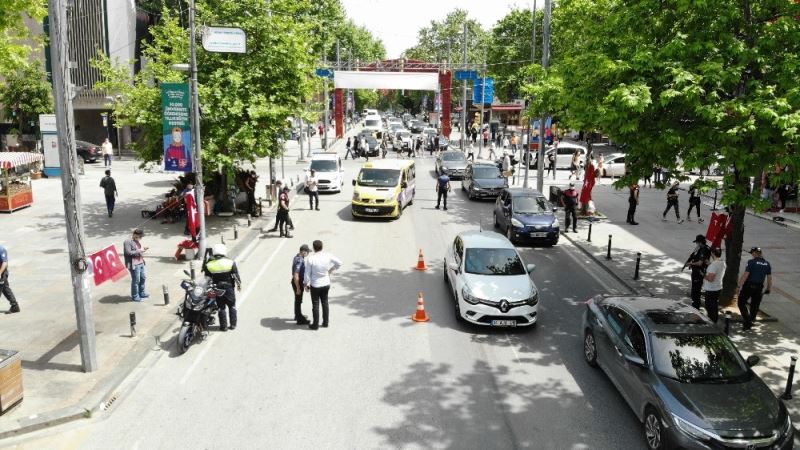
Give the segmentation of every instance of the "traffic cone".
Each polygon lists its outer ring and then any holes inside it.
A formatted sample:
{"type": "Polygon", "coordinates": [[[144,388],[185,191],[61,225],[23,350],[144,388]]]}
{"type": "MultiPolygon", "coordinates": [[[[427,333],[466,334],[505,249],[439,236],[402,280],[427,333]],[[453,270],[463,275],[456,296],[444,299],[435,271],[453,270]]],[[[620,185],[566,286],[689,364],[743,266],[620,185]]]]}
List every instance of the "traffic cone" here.
{"type": "Polygon", "coordinates": [[[420,249],[418,258],[418,262],[415,268],[415,270],[421,271],[425,271],[427,270],[427,266],[425,264],[423,253],[422,249],[420,249]]]}
{"type": "Polygon", "coordinates": [[[417,303],[417,308],[416,312],[414,316],[412,316],[412,320],[419,322],[426,322],[430,320],[426,313],[424,306],[424,301],[423,294],[419,291],[417,303]]]}

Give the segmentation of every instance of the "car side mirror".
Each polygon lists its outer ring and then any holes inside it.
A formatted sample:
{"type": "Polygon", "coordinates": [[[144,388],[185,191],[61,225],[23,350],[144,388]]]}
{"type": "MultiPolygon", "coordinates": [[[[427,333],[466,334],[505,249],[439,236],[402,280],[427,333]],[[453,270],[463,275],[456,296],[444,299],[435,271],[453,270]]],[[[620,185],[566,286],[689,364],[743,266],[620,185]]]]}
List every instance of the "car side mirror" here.
{"type": "Polygon", "coordinates": [[[536,265],[534,264],[527,264],[526,268],[529,274],[535,271],[536,265]]]}
{"type": "Polygon", "coordinates": [[[760,358],[756,355],[750,355],[746,360],[746,365],[747,363],[748,367],[752,367],[756,365],[760,360],[760,358]]]}
{"type": "Polygon", "coordinates": [[[458,264],[453,263],[449,263],[448,266],[449,269],[455,271],[456,273],[460,273],[460,269],[458,264]]]}
{"type": "Polygon", "coordinates": [[[352,185],[355,186],[356,186],[356,181],[354,178],[352,181],[352,185]]]}
{"type": "Polygon", "coordinates": [[[643,359],[637,355],[633,355],[625,354],[624,359],[629,363],[635,366],[640,367],[644,367],[645,363],[643,359]]]}

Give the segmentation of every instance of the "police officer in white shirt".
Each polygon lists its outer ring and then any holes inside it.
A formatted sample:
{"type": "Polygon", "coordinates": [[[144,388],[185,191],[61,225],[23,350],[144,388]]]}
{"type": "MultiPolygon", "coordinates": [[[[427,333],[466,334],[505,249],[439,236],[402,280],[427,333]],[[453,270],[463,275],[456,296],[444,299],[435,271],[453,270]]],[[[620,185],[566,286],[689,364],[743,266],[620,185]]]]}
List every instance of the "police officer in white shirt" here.
{"type": "Polygon", "coordinates": [[[319,326],[319,308],[321,302],[322,304],[322,327],[329,327],[329,314],[328,295],[331,281],[330,276],[331,273],[341,267],[342,263],[338,258],[326,252],[322,252],[323,244],[320,240],[315,240],[312,245],[315,253],[306,257],[304,282],[306,290],[310,291],[312,303],[312,323],[308,326],[312,330],[317,330],[319,326]]]}

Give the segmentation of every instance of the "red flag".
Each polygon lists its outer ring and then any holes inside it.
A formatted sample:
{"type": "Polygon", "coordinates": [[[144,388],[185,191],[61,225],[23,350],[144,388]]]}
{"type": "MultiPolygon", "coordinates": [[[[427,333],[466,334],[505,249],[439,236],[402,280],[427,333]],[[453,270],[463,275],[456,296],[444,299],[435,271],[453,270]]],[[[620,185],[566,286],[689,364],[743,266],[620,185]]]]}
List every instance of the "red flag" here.
{"type": "Polygon", "coordinates": [[[187,214],[188,224],[189,231],[193,239],[196,239],[199,231],[199,224],[200,222],[194,190],[189,190],[184,196],[187,214]]]}
{"type": "Polygon", "coordinates": [[[595,170],[593,165],[591,161],[589,161],[586,167],[583,185],[581,191],[579,200],[581,204],[588,204],[592,199],[591,193],[595,184],[595,170]]]}
{"type": "Polygon", "coordinates": [[[722,239],[724,238],[730,225],[727,215],[723,214],[712,213],[706,234],[706,239],[711,242],[711,247],[720,247],[722,239]]]}
{"type": "Polygon", "coordinates": [[[114,245],[110,245],[102,250],[91,255],[95,285],[99,285],[109,280],[116,281],[125,276],[127,272],[114,245]]]}

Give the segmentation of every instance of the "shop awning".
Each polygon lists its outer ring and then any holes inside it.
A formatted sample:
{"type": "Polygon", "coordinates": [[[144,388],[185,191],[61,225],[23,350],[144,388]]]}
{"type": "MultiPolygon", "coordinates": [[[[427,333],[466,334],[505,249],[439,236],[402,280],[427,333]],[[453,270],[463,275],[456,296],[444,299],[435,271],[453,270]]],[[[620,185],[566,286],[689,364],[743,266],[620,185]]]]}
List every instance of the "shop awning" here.
{"type": "Polygon", "coordinates": [[[0,152],[0,169],[9,169],[20,166],[43,160],[43,156],[39,153],[27,152],[0,152]]]}
{"type": "Polygon", "coordinates": [[[524,108],[523,107],[522,105],[512,104],[496,104],[498,105],[493,105],[491,106],[491,110],[496,112],[499,111],[520,111],[524,108]]]}

